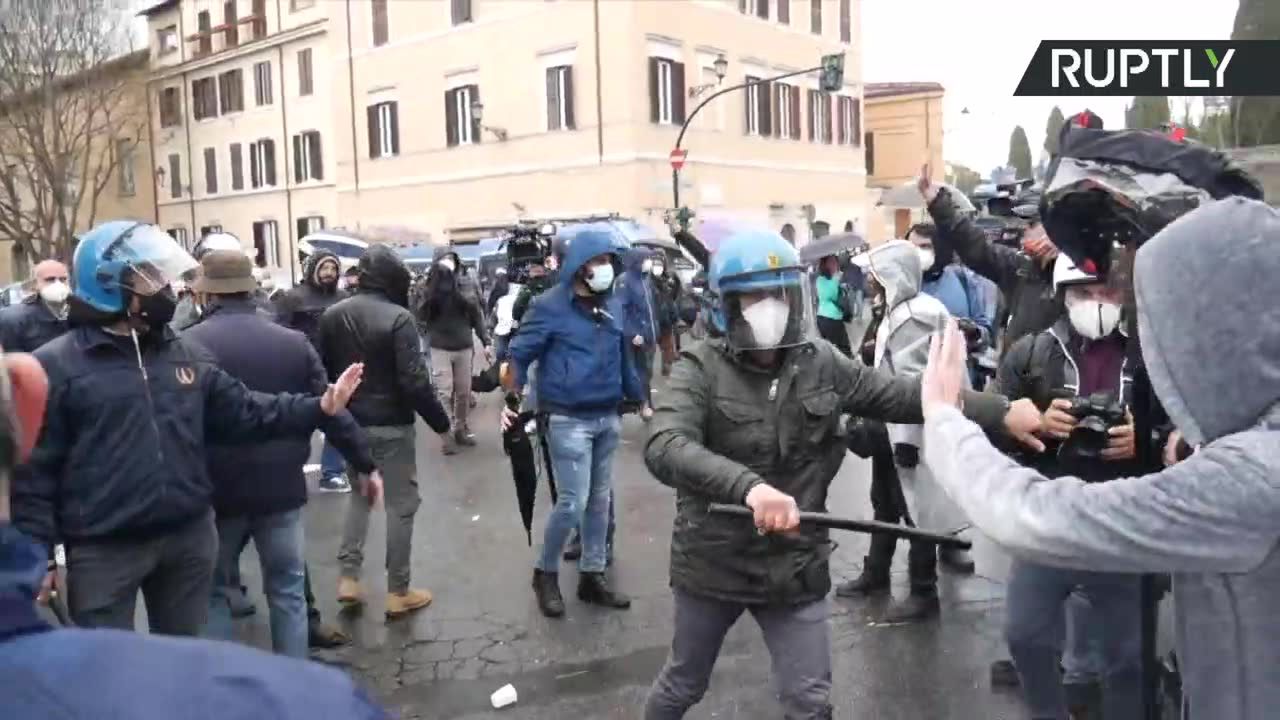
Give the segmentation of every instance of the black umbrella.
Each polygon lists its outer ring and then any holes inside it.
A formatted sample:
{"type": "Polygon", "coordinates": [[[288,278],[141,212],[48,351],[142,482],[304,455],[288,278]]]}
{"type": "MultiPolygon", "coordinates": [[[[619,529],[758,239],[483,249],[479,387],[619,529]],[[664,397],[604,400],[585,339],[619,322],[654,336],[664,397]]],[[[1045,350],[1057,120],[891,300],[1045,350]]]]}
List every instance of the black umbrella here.
{"type": "Polygon", "coordinates": [[[855,252],[866,244],[862,236],[852,232],[846,232],[827,236],[812,242],[800,248],[800,258],[803,263],[813,263],[826,256],[837,255],[847,252],[855,252]]]}
{"type": "MultiPolygon", "coordinates": [[[[529,545],[532,545],[531,531],[534,507],[536,500],[538,480],[537,459],[533,446],[533,440],[526,429],[530,422],[536,422],[533,412],[520,413],[517,420],[503,434],[503,442],[504,450],[510,459],[513,481],[515,486],[519,510],[529,545]]],[[[539,443],[542,447],[542,453],[546,468],[549,487],[554,504],[557,497],[557,493],[550,463],[549,451],[545,441],[539,443]]]]}

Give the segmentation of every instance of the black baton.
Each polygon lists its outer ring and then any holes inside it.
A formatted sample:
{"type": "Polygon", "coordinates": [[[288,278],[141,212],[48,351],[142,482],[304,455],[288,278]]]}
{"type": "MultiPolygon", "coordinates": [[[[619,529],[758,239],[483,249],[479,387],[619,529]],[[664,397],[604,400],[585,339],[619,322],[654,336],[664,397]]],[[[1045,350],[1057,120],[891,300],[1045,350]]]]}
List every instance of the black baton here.
{"type": "MultiPolygon", "coordinates": [[[[872,534],[886,535],[897,538],[935,543],[940,546],[968,550],[973,546],[971,542],[953,535],[930,532],[907,526],[876,521],[856,520],[834,516],[826,513],[808,512],[800,512],[800,520],[802,524],[810,524],[828,528],[872,534]]],[[[709,513],[747,518],[755,517],[753,511],[748,507],[726,504],[714,503],[709,506],[709,513]]]]}

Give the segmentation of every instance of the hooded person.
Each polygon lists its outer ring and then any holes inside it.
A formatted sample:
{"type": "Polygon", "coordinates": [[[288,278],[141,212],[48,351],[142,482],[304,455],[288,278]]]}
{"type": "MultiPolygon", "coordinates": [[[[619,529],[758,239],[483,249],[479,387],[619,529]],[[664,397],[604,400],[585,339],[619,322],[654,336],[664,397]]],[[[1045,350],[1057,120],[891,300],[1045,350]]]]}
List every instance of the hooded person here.
{"type": "MultiPolygon", "coordinates": [[[[391,619],[425,607],[433,601],[430,591],[410,588],[412,542],[414,518],[421,501],[417,484],[415,415],[422,418],[433,431],[444,436],[450,429],[450,420],[438,398],[420,349],[414,319],[407,309],[410,273],[397,251],[385,245],[375,243],[359,259],[360,281],[357,293],[329,307],[320,318],[317,336],[321,359],[332,378],[333,370],[359,358],[366,368],[361,391],[351,399],[350,412],[367,433],[374,461],[382,475],[384,486],[387,588],[386,615],[391,619]]],[[[367,502],[349,502],[339,554],[338,602],[347,607],[359,607],[365,600],[360,580],[371,507],[367,502]]]]}
{"type": "Polygon", "coordinates": [[[1180,462],[1172,451],[1178,435],[1171,437],[1165,452],[1166,469],[1158,473],[1091,484],[1070,476],[1051,479],[1006,457],[957,412],[955,395],[964,361],[954,332],[936,349],[924,377],[925,458],[940,483],[980,529],[1016,557],[1052,566],[1130,573],[1172,573],[1174,625],[1186,707],[1193,718],[1260,720],[1273,717],[1280,700],[1280,642],[1280,551],[1280,328],[1266,290],[1280,274],[1280,212],[1258,201],[1232,198],[1207,204],[1174,221],[1138,249],[1134,264],[1134,291],[1142,357],[1156,395],[1194,454],[1180,462]]]}
{"type": "Polygon", "coordinates": [[[655,291],[651,280],[652,252],[640,247],[627,250],[622,254],[625,271],[619,280],[617,291],[622,302],[624,327],[630,343],[639,378],[645,389],[645,395],[640,413],[645,420],[652,418],[652,371],[658,328],[655,291]]]}
{"type": "MultiPolygon", "coordinates": [[[[924,370],[930,338],[945,328],[950,315],[943,302],[922,291],[924,271],[921,255],[915,246],[905,241],[893,240],[873,248],[867,256],[868,270],[874,284],[883,298],[884,315],[877,328],[872,367],[897,377],[916,377],[924,370]]],[[[934,481],[927,468],[920,464],[921,426],[890,423],[886,427],[899,486],[873,489],[873,496],[880,500],[877,517],[887,522],[903,520],[943,532],[958,531],[967,525],[964,516],[934,481]]],[[[910,597],[888,609],[886,619],[890,621],[914,620],[937,613],[940,606],[937,595],[937,549],[930,543],[914,541],[909,558],[910,597]]],[[[887,557],[878,560],[891,561],[894,544],[892,538],[878,538],[874,542],[884,544],[887,557]]],[[[954,557],[953,564],[964,564],[963,551],[947,550],[954,557]]],[[[892,483],[891,476],[876,475],[886,483],[892,483]]]]}
{"type": "Polygon", "coordinates": [[[281,294],[276,300],[277,321],[285,326],[303,333],[315,345],[319,319],[325,310],[344,297],[338,290],[341,271],[338,255],[328,251],[317,251],[308,256],[302,268],[302,282],[295,287],[281,294]]]}
{"type": "Polygon", "coordinates": [[[455,254],[449,253],[441,256],[432,268],[421,298],[416,319],[427,330],[435,377],[448,380],[449,385],[440,387],[444,397],[448,398],[454,433],[444,439],[443,451],[447,456],[457,453],[460,447],[476,445],[475,437],[469,426],[472,369],[475,339],[479,339],[491,359],[491,340],[481,306],[469,288],[455,254]]]}

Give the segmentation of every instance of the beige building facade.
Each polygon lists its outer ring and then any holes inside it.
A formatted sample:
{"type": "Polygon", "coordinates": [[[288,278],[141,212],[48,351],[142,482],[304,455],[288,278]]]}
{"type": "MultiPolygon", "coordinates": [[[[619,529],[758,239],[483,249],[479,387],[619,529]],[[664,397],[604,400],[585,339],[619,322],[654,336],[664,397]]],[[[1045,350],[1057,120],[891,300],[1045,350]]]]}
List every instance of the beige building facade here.
{"type": "Polygon", "coordinates": [[[869,83],[864,91],[866,110],[866,133],[864,141],[868,176],[868,198],[874,214],[869,229],[869,237],[874,243],[893,237],[903,237],[907,229],[923,215],[919,210],[883,206],[877,203],[882,190],[909,183],[916,179],[923,164],[929,163],[935,180],[942,181],[945,170],[943,159],[943,109],[944,89],[940,84],[932,82],[869,83]]]}
{"type": "Polygon", "coordinates": [[[866,225],[859,0],[690,0],[679,2],[606,0],[164,0],[147,11],[154,68],[150,87],[159,223],[190,245],[206,230],[231,231],[267,265],[292,263],[297,240],[313,227],[406,227],[429,233],[436,243],[485,237],[519,219],[566,218],[617,212],[663,231],[673,200],[670,155],[683,121],[703,98],[732,85],[817,66],[823,54],[845,54],[844,87],[837,93],[819,93],[816,73],[724,94],[696,115],[682,143],[689,153],[680,175],[680,202],[703,216],[723,214],[768,225],[803,243],[815,233],[866,225]],[[269,75],[272,95],[265,103],[260,89],[269,75]]]}

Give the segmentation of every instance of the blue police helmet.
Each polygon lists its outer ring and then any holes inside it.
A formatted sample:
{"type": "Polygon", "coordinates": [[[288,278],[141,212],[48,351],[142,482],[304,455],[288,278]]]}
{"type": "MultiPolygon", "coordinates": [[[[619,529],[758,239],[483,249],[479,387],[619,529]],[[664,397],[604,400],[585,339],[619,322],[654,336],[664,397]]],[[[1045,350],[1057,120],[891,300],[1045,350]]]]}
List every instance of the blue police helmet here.
{"type": "Polygon", "coordinates": [[[170,284],[199,265],[169,234],[152,225],[135,221],[110,221],[98,225],[81,236],[74,252],[72,267],[75,298],[100,312],[115,313],[124,311],[127,306],[127,292],[149,295],[170,284]]]}
{"type": "Polygon", "coordinates": [[[796,248],[775,231],[754,229],[736,231],[724,238],[711,258],[707,279],[708,289],[713,299],[711,318],[713,324],[720,333],[728,332],[725,302],[726,296],[739,292],[751,292],[801,286],[805,278],[805,271],[796,248]]]}

